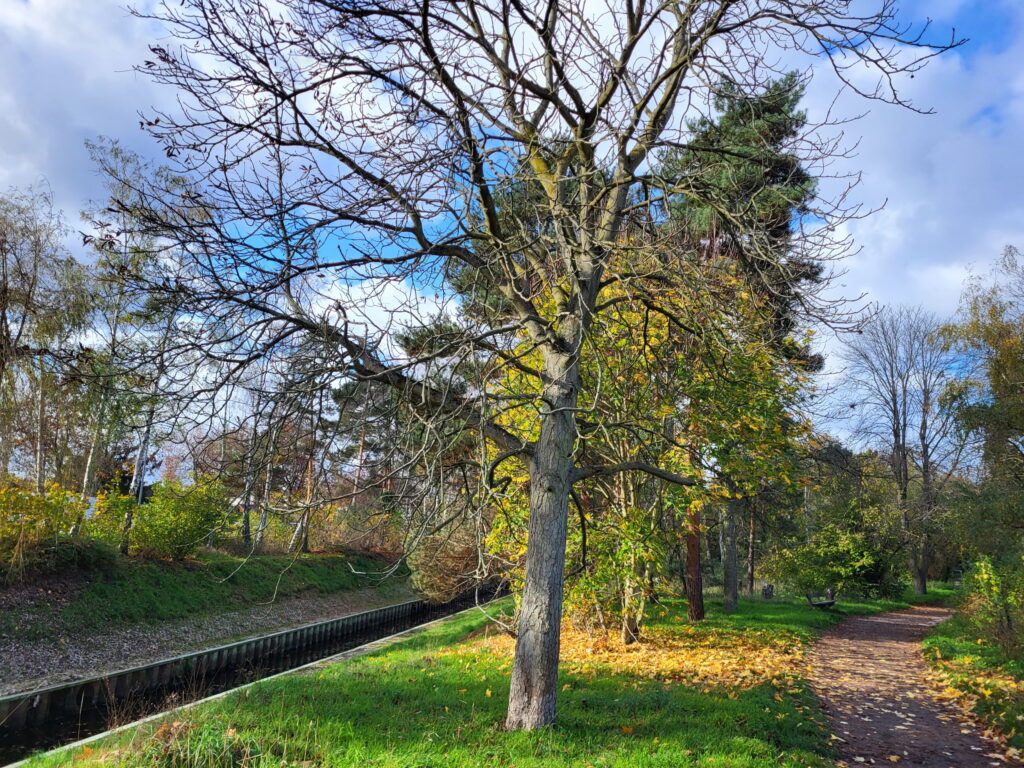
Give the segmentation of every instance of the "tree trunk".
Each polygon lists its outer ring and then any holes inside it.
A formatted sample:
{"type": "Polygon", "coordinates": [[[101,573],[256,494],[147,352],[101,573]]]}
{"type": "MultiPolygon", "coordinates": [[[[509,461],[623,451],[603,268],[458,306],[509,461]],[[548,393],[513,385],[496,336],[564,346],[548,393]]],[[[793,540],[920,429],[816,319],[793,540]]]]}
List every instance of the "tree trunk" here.
{"type": "Polygon", "coordinates": [[[735,612],[738,607],[738,593],[739,589],[736,522],[741,500],[732,498],[728,501],[726,512],[726,552],[724,566],[724,590],[723,607],[726,612],[735,612]]]}
{"type": "MultiPolygon", "coordinates": [[[[253,545],[251,522],[252,499],[255,483],[254,473],[256,464],[254,454],[256,449],[258,421],[254,421],[252,428],[245,460],[241,517],[241,538],[243,546],[251,550],[253,545]]],[[[259,405],[257,401],[257,414],[259,411],[259,405]]]]}
{"type": "Polygon", "coordinates": [[[261,507],[259,525],[256,535],[256,544],[257,548],[261,546],[269,520],[269,511],[272,492],[274,462],[280,430],[272,427],[266,460],[266,465],[261,507]]]}
{"type": "MultiPolygon", "coordinates": [[[[102,433],[106,404],[106,397],[105,393],[101,395],[95,427],[92,434],[83,475],[81,495],[81,499],[85,501],[93,495],[93,478],[95,471],[96,454],[102,433]]],[[[80,519],[74,526],[72,535],[77,535],[81,523],[80,519]]]]}
{"type": "Polygon", "coordinates": [[[748,595],[753,596],[755,592],[755,544],[756,524],[755,511],[752,503],[750,507],[747,549],[747,589],[748,595]]]}
{"type": "Polygon", "coordinates": [[[717,532],[719,555],[719,562],[724,576],[726,565],[726,529],[728,524],[726,518],[726,513],[724,508],[719,505],[718,514],[718,521],[717,532]]]}
{"type": "Polygon", "coordinates": [[[85,467],[83,473],[81,496],[83,500],[88,499],[91,495],[91,483],[96,451],[99,440],[99,433],[101,428],[98,423],[94,430],[87,455],[85,467]]]}
{"type": "Polygon", "coordinates": [[[514,661],[512,671],[506,727],[510,730],[531,730],[552,724],[555,719],[569,493],[572,481],[573,453],[576,435],[574,417],[579,387],[578,363],[566,355],[546,364],[550,377],[543,391],[546,410],[542,415],[539,435],[529,461],[530,509],[524,582],[514,661]]]}
{"type": "Polygon", "coordinates": [[[307,506],[302,512],[297,522],[288,546],[288,550],[291,554],[297,551],[304,552],[308,552],[308,523],[309,507],[307,506]]]}
{"type": "Polygon", "coordinates": [[[698,511],[691,512],[686,538],[687,546],[687,575],[686,586],[688,605],[688,618],[692,621],[699,621],[704,619],[705,615],[703,596],[703,583],[701,571],[700,534],[701,517],[698,511]]]}
{"type": "Polygon", "coordinates": [[[248,484],[245,485],[245,495],[243,499],[241,518],[241,539],[244,547],[251,548],[252,544],[251,521],[251,499],[248,484]]]}
{"type": "Polygon", "coordinates": [[[624,588],[620,640],[627,645],[639,641],[640,627],[639,613],[636,609],[634,596],[635,584],[631,577],[626,583],[624,588]]]}
{"type": "Polygon", "coordinates": [[[37,395],[36,414],[35,471],[35,489],[38,494],[44,493],[44,474],[45,464],[43,444],[44,422],[44,385],[43,381],[44,369],[42,358],[40,358],[39,363],[38,391],[37,395]]]}
{"type": "Polygon", "coordinates": [[[931,546],[929,538],[925,535],[919,545],[911,551],[910,566],[915,594],[922,595],[927,594],[927,579],[930,568],[931,546]]]}
{"type": "Polygon", "coordinates": [[[147,411],[143,434],[136,455],[131,482],[129,488],[129,495],[133,496],[137,503],[142,503],[144,495],[144,486],[145,462],[151,439],[153,425],[155,418],[155,407],[151,405],[147,411]]]}
{"type": "Polygon", "coordinates": [[[929,530],[934,511],[933,468],[929,436],[930,392],[926,387],[924,394],[919,432],[919,447],[921,458],[921,517],[920,524],[924,530],[921,538],[913,575],[915,593],[921,595],[927,594],[927,579],[931,556],[929,530]]]}
{"type": "MultiPolygon", "coordinates": [[[[129,493],[134,498],[136,504],[141,504],[144,499],[145,484],[144,480],[145,470],[145,463],[149,448],[155,416],[155,406],[151,405],[147,410],[143,433],[135,459],[129,493]]],[[[123,555],[127,555],[129,551],[131,531],[134,521],[134,506],[128,506],[123,523],[119,550],[123,555]]]]}
{"type": "Polygon", "coordinates": [[[927,569],[918,565],[913,570],[913,585],[915,594],[922,595],[927,594],[927,569]]]}

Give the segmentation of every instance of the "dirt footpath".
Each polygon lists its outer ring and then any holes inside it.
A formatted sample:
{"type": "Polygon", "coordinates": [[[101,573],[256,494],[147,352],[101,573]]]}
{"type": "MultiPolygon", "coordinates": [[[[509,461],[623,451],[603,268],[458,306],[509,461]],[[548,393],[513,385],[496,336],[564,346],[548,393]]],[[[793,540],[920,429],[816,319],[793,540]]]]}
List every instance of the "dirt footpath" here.
{"type": "Polygon", "coordinates": [[[920,641],[928,629],[950,616],[947,610],[931,606],[920,606],[904,611],[850,618],[825,633],[810,655],[810,679],[832,722],[841,756],[840,766],[883,765],[919,766],[925,768],[979,768],[1020,764],[1003,756],[996,745],[984,739],[972,725],[961,722],[956,711],[931,697],[926,684],[927,665],[921,653],[920,641]]]}

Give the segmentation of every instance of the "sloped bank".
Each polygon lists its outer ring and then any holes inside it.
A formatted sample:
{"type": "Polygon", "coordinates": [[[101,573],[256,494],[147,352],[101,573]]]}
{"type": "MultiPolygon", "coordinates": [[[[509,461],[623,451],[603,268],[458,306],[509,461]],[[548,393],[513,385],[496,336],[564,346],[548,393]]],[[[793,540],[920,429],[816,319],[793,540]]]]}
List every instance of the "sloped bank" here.
{"type": "Polygon", "coordinates": [[[185,655],[99,677],[0,698],[0,762],[9,762],[40,748],[55,746],[107,728],[112,717],[131,719],[195,699],[316,660],[463,609],[477,602],[479,595],[466,595],[443,606],[416,600],[185,655]]]}

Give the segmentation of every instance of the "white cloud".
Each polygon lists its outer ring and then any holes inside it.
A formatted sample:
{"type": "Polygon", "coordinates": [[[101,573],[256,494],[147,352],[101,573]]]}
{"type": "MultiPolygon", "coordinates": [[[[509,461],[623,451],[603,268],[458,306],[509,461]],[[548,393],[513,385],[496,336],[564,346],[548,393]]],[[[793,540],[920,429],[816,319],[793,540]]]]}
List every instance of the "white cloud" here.
{"type": "MultiPolygon", "coordinates": [[[[856,196],[870,206],[889,200],[884,211],[848,227],[863,250],[845,264],[844,292],[850,296],[866,291],[872,299],[884,302],[927,303],[940,313],[953,310],[964,274],[973,263],[979,271],[1010,242],[1024,245],[1024,197],[1020,194],[1024,168],[1020,126],[1024,123],[1024,5],[1018,0],[910,0],[910,14],[936,18],[936,35],[970,14],[987,14],[995,21],[964,51],[940,57],[904,85],[917,104],[936,108],[937,115],[924,116],[879,104],[849,132],[863,136],[857,157],[846,163],[849,171],[863,170],[863,183],[856,196]]],[[[82,141],[105,133],[150,156],[158,150],[138,128],[137,111],[168,102],[174,95],[130,70],[148,56],[148,44],[165,42],[165,35],[154,24],[132,18],[117,0],[0,0],[0,188],[33,184],[46,177],[73,225],[84,202],[102,195],[100,181],[91,168],[82,141]]],[[[811,115],[824,113],[834,96],[835,78],[824,71],[807,96],[811,115]]],[[[865,102],[852,97],[840,101],[846,115],[862,112],[865,102]]]]}
{"type": "MultiPolygon", "coordinates": [[[[887,303],[924,304],[941,315],[954,311],[964,280],[971,270],[983,271],[1007,243],[1024,243],[1024,198],[1021,194],[1024,165],[1021,127],[1024,123],[1024,76],[1019,65],[1024,59],[1024,5],[1016,4],[1004,8],[1014,21],[999,33],[1009,39],[996,49],[982,38],[955,52],[941,56],[905,84],[904,92],[918,107],[935,109],[935,115],[922,115],[885,104],[872,104],[870,113],[854,125],[850,133],[862,136],[856,158],[845,163],[848,170],[864,173],[856,196],[870,206],[885,204],[885,209],[862,221],[851,222],[849,227],[862,251],[845,263],[847,274],[840,282],[846,296],[867,292],[872,300],[887,303]]],[[[834,95],[834,80],[822,76],[811,88],[807,102],[812,115],[824,112],[834,95]]],[[[926,11],[942,19],[965,9],[965,2],[947,2],[926,11]]],[[[844,97],[839,104],[848,116],[863,110],[863,101],[844,97]]]]}
{"type": "Polygon", "coordinates": [[[154,147],[138,128],[137,113],[169,97],[129,70],[146,57],[148,44],[159,39],[160,31],[151,24],[134,18],[116,1],[107,0],[0,0],[0,191],[12,186],[22,187],[48,180],[58,203],[74,226],[83,203],[102,196],[102,187],[89,162],[83,142],[103,134],[118,137],[131,147],[151,155],[154,147]]]}

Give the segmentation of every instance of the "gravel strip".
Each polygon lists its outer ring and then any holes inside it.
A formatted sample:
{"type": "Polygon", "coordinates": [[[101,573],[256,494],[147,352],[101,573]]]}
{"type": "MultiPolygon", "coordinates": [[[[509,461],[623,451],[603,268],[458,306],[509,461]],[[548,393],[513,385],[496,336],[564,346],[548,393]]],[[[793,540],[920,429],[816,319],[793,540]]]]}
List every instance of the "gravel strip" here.
{"type": "Polygon", "coordinates": [[[7,695],[103,674],[246,638],[351,614],[413,599],[416,595],[407,587],[393,586],[382,592],[376,589],[355,590],[331,595],[282,599],[267,605],[254,606],[221,614],[165,623],[157,626],[138,626],[34,642],[25,642],[0,636],[0,695],[7,695]]]}

